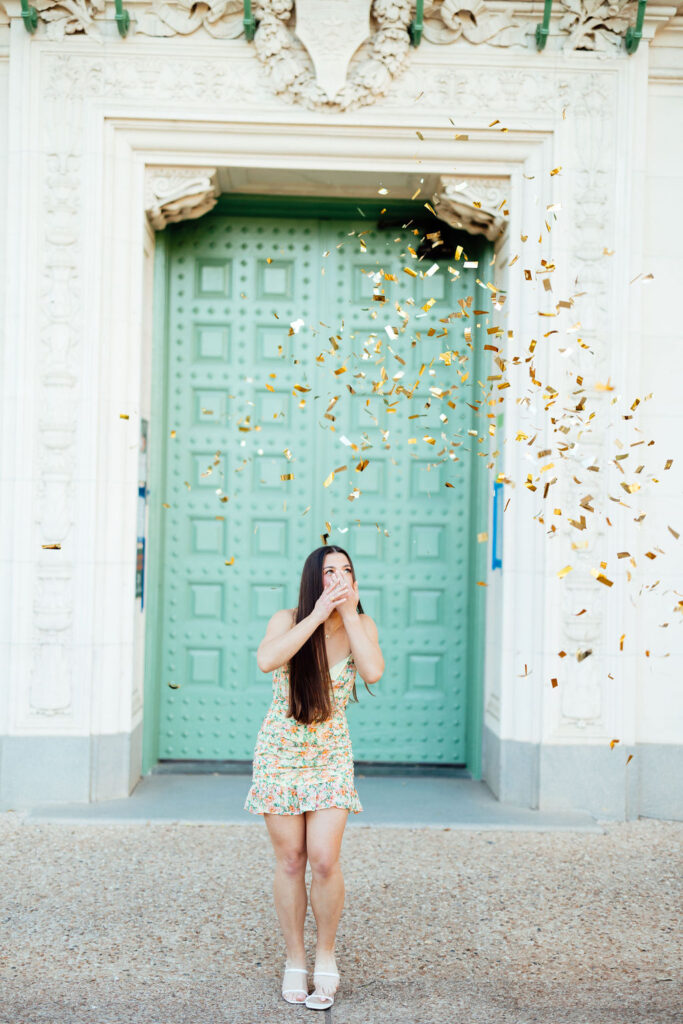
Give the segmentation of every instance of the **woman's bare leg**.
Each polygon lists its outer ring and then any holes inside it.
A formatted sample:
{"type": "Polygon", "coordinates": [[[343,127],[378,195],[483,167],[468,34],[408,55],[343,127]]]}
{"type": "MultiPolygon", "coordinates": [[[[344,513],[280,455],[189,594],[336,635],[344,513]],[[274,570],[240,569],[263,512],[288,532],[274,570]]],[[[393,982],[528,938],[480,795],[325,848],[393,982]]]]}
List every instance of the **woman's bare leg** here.
{"type": "MultiPolygon", "coordinates": [[[[304,941],[304,924],[307,906],[307,894],[305,882],[306,860],[306,822],[304,814],[284,815],[267,813],[263,815],[275,851],[276,863],[273,884],[273,891],[276,910],[287,949],[286,968],[306,968],[306,959],[304,941]]],[[[284,985],[290,993],[289,999],[303,1002],[305,997],[301,992],[297,995],[294,990],[308,991],[307,978],[300,972],[285,973],[284,985]]]]}
{"type": "MultiPolygon", "coordinates": [[[[335,946],[336,932],[343,908],[345,893],[344,881],[339,860],[344,829],[349,813],[348,809],[332,807],[304,813],[307,819],[306,832],[306,844],[308,860],[311,866],[312,878],[310,894],[311,904],[317,924],[317,937],[315,966],[326,971],[336,971],[335,946]]],[[[333,977],[323,977],[314,991],[323,995],[332,995],[336,990],[339,982],[333,977]]]]}

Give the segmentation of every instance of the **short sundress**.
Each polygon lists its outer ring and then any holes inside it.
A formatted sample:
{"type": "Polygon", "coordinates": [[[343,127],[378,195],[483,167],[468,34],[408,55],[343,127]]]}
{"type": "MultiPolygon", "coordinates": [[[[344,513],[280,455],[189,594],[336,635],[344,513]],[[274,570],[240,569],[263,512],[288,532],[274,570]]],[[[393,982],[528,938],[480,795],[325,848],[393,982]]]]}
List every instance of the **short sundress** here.
{"type": "Polygon", "coordinates": [[[345,709],[352,691],[356,673],[356,666],[351,653],[330,668],[333,690],[333,712],[330,718],[320,723],[305,724],[287,716],[289,693],[288,687],[289,669],[287,663],[273,671],[273,696],[271,704],[259,730],[254,751],[252,782],[243,808],[253,813],[296,814],[328,807],[347,808],[355,814],[363,810],[354,782],[353,754],[345,709]]]}

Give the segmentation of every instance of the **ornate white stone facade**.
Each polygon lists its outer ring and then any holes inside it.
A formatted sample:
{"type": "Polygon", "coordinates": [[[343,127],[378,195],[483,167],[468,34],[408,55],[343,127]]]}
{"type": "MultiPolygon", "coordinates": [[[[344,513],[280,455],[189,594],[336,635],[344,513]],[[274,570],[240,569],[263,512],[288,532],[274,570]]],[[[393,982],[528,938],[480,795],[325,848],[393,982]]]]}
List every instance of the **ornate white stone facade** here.
{"type": "MultiPolygon", "coordinates": [[[[610,566],[631,540],[604,523],[624,477],[612,454],[623,425],[616,417],[610,380],[628,396],[644,396],[640,373],[647,360],[641,291],[629,281],[647,272],[652,240],[641,213],[657,163],[647,163],[643,142],[648,104],[683,103],[682,23],[674,6],[650,8],[641,47],[631,58],[621,49],[624,25],[633,23],[636,5],[564,0],[545,52],[537,53],[532,40],[540,6],[463,0],[426,4],[424,39],[418,48],[410,45],[411,3],[373,0],[368,33],[340,75],[322,77],[296,30],[293,0],[255,3],[258,25],[253,44],[243,38],[242,3],[132,3],[130,36],[119,38],[109,5],[38,0],[39,30],[26,33],[16,0],[6,0],[3,36],[6,74],[0,151],[7,153],[5,212],[0,526],[6,549],[2,577],[2,783],[6,805],[41,798],[47,778],[29,768],[28,751],[43,737],[88,738],[94,750],[49,789],[47,800],[125,795],[139,775],[142,720],[140,632],[134,630],[132,594],[138,426],[148,406],[149,312],[146,268],[156,231],[174,220],[201,215],[215,205],[221,169],[261,169],[277,184],[281,168],[399,172],[437,175],[432,201],[444,220],[496,240],[495,283],[504,293],[511,356],[525,357],[529,338],[541,338],[555,315],[567,340],[562,346],[539,343],[535,368],[540,381],[567,381],[562,393],[523,400],[506,403],[504,475],[520,482],[533,468],[515,437],[545,431],[546,446],[568,444],[555,504],[569,508],[587,500],[593,511],[580,535],[564,518],[539,526],[537,498],[518,484],[504,522],[504,569],[488,579],[484,776],[498,795],[536,806],[581,806],[616,818],[666,807],[642,759],[630,776],[618,769],[609,742],[636,753],[639,745],[676,747],[667,723],[639,733],[639,716],[653,656],[635,647],[625,669],[618,636],[644,636],[643,619],[625,588],[607,596],[595,581],[595,552],[608,550],[610,566]],[[542,403],[578,403],[577,390],[589,390],[595,416],[557,437],[542,403]],[[527,283],[523,269],[537,264],[541,237],[557,268],[550,291],[527,283]],[[571,758],[584,758],[574,794],[567,780],[571,758]],[[122,739],[117,755],[104,754],[103,736],[122,739]],[[549,688],[563,650],[562,686],[549,688]]],[[[671,662],[658,650],[661,706],[682,708],[671,667],[683,663],[683,644],[673,622],[667,638],[671,662]]],[[[656,314],[663,337],[672,335],[666,301],[656,314]]],[[[680,420],[666,455],[682,457],[680,420]]],[[[643,493],[633,505],[635,514],[658,497],[643,493]]],[[[636,552],[634,573],[641,573],[645,551],[636,552]]]]}

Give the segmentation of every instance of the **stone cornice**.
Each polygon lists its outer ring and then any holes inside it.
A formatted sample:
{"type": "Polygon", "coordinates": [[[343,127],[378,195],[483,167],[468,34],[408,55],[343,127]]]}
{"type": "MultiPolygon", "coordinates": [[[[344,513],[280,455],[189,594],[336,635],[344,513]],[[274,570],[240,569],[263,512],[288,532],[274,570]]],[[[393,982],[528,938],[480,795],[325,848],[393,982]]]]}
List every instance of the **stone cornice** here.
{"type": "MultiPolygon", "coordinates": [[[[529,34],[542,19],[544,6],[543,0],[487,0],[484,7],[493,15],[504,17],[512,21],[527,22],[529,34]]],[[[644,38],[651,39],[661,26],[670,23],[673,29],[683,15],[683,4],[654,4],[649,3],[646,9],[643,31],[644,38]]],[[[131,16],[130,38],[137,33],[144,14],[153,10],[155,6],[182,12],[184,6],[187,11],[192,5],[189,1],[184,5],[176,0],[156,4],[147,0],[124,0],[124,6],[131,16]]],[[[239,26],[235,30],[222,38],[234,38],[243,37],[242,18],[243,3],[237,4],[227,0],[227,3],[195,3],[196,8],[206,8],[207,14],[213,6],[214,16],[206,19],[209,24],[221,19],[216,16],[219,6],[231,12],[239,26]]],[[[116,8],[112,0],[97,0],[96,5],[89,0],[80,0],[79,6],[90,10],[90,17],[94,23],[113,22],[116,8]]],[[[21,0],[0,0],[0,24],[7,24],[12,18],[21,19],[21,0]]],[[[562,0],[558,1],[552,12],[551,27],[551,36],[559,36],[559,23],[567,12],[561,6],[562,0]]],[[[197,23],[190,31],[202,31],[203,16],[193,15],[197,23]]],[[[44,8],[59,7],[58,0],[42,0],[44,8]]],[[[39,9],[39,20],[43,23],[36,32],[36,36],[45,31],[46,25],[39,9]]],[[[460,6],[465,9],[472,0],[466,0],[460,6]]],[[[40,0],[32,0],[32,5],[39,8],[40,0]]],[[[219,34],[204,29],[206,36],[219,34]]],[[[167,35],[178,34],[172,29],[168,29],[167,35]]],[[[430,4],[427,0],[425,7],[429,10],[430,4]]]]}

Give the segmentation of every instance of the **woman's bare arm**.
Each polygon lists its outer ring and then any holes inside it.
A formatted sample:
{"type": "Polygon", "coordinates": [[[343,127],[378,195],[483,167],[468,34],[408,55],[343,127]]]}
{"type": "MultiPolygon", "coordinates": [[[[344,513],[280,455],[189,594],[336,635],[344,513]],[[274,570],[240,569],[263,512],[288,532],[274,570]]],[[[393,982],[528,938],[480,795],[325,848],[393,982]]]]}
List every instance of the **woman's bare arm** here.
{"type": "Polygon", "coordinates": [[[340,610],[352,650],[355,664],[361,677],[366,683],[371,684],[378,682],[384,672],[385,664],[379,643],[377,626],[372,618],[366,613],[360,614],[355,610],[344,612],[340,610]]]}
{"type": "Polygon", "coordinates": [[[284,609],[276,612],[270,619],[264,637],[257,650],[257,663],[260,670],[265,673],[270,672],[286,663],[303,645],[323,620],[315,610],[293,626],[294,614],[291,609],[284,609]]]}
{"type": "Polygon", "coordinates": [[[340,580],[333,583],[326,583],[311,613],[293,626],[295,612],[290,609],[280,610],[273,615],[268,624],[265,635],[257,651],[257,663],[262,672],[269,672],[283,665],[297,652],[320,624],[326,620],[332,612],[346,600],[346,588],[340,580]]]}

